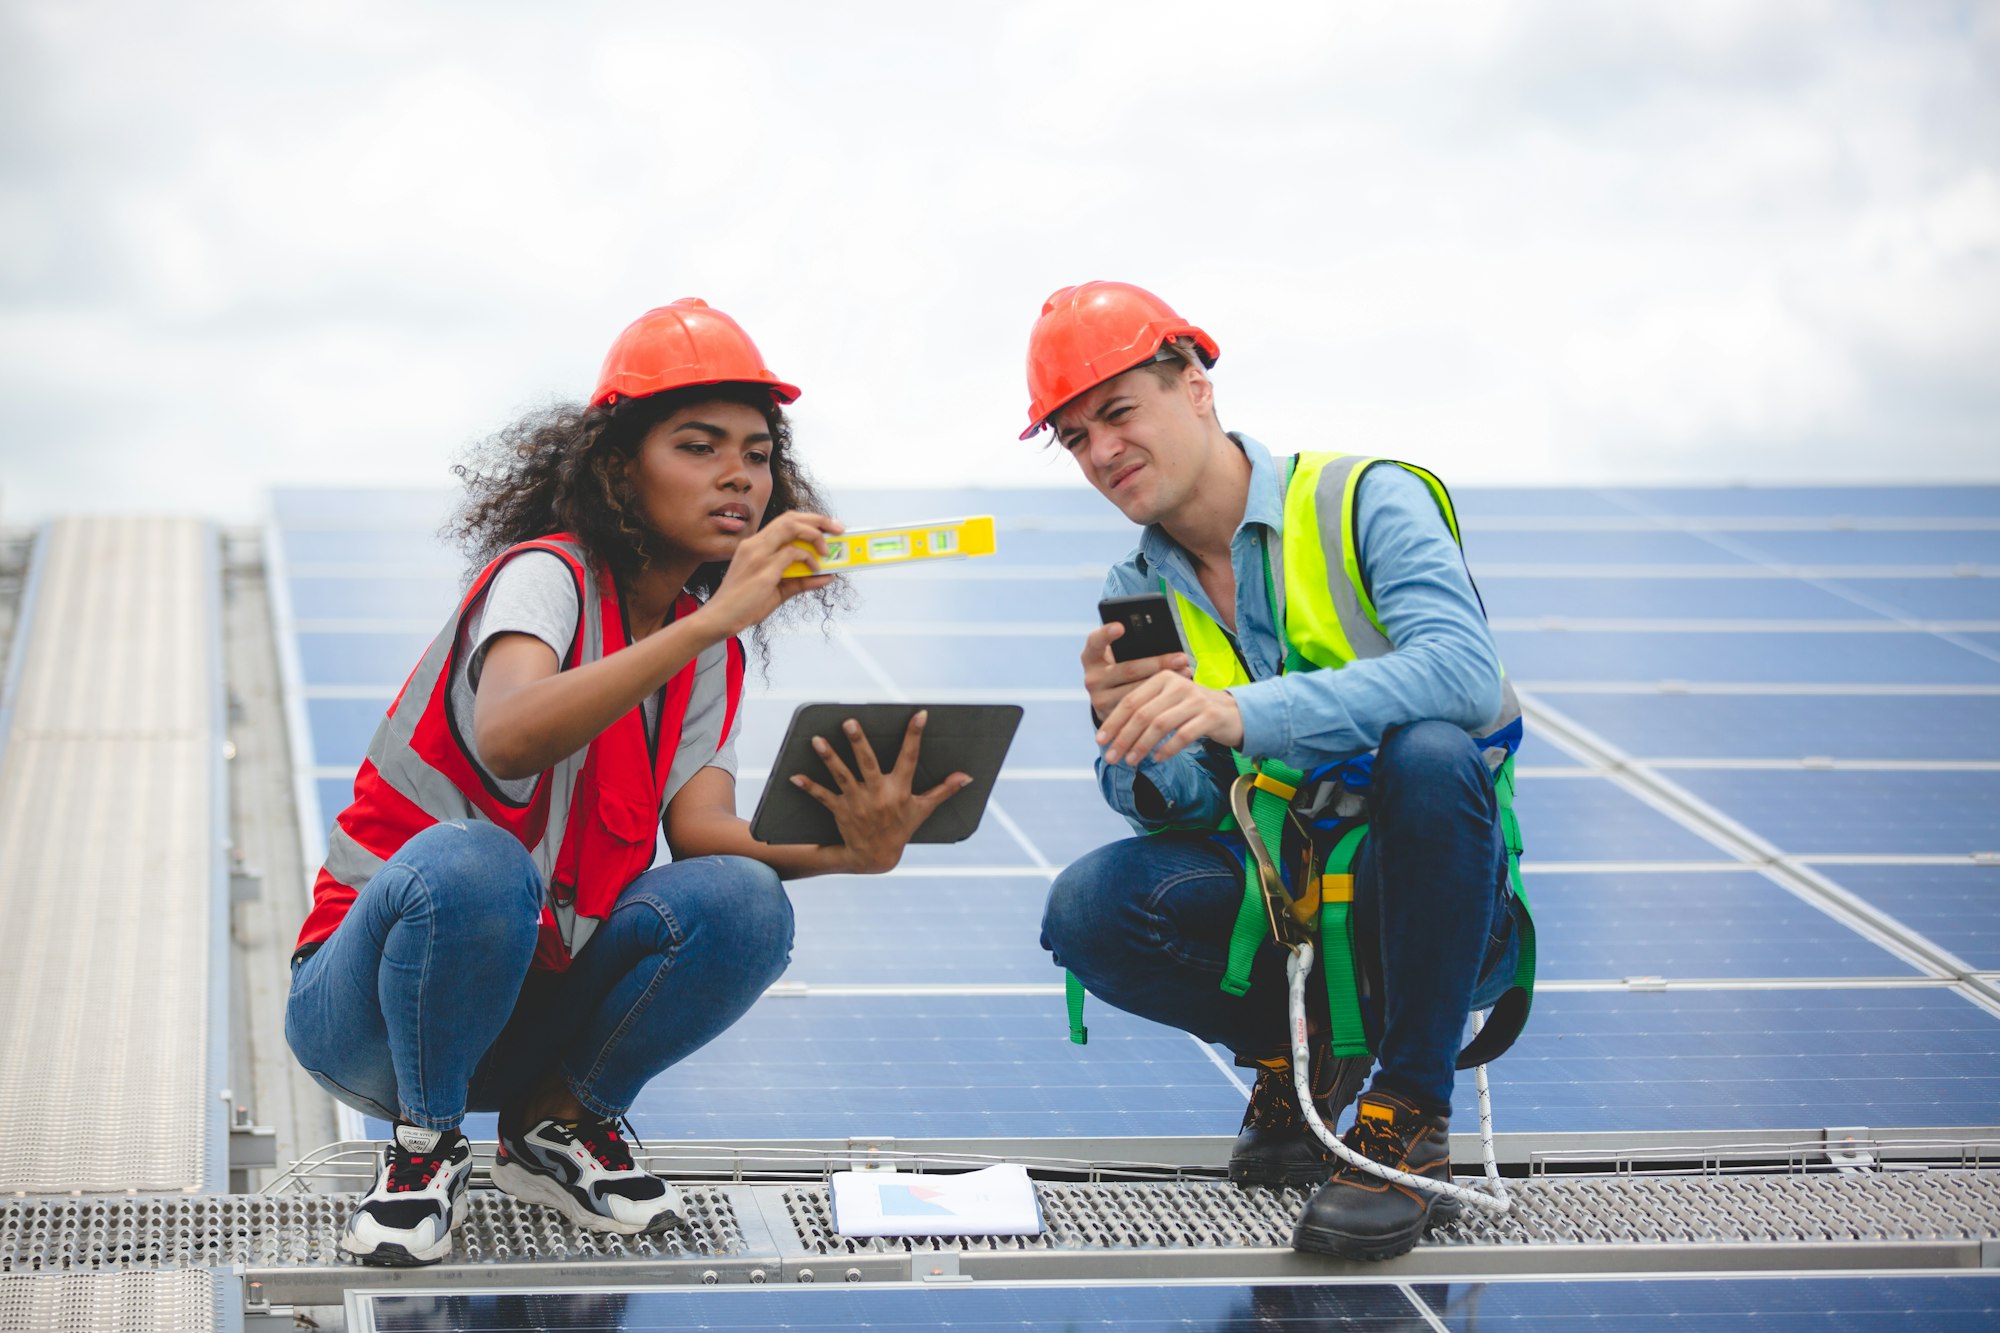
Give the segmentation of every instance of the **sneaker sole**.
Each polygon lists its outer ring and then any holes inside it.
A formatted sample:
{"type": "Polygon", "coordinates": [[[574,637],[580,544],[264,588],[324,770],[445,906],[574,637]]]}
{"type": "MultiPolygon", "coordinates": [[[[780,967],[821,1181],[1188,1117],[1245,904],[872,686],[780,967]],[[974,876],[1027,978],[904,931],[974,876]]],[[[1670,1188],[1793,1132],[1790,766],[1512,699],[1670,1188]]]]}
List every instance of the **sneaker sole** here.
{"type": "Polygon", "coordinates": [[[344,1231],[339,1243],[339,1250],[366,1266],[402,1268],[428,1266],[440,1262],[452,1252],[455,1244],[455,1233],[465,1213],[466,1204],[462,1194],[454,1203],[445,1235],[438,1244],[430,1248],[413,1251],[396,1242],[382,1242],[365,1251],[349,1245],[350,1236],[344,1231]]]}
{"type": "Polygon", "coordinates": [[[490,1174],[493,1186],[515,1198],[554,1209],[562,1213],[574,1224],[583,1229],[625,1235],[655,1235],[672,1228],[680,1219],[677,1211],[670,1209],[661,1213],[649,1223],[628,1223],[604,1216],[583,1206],[563,1186],[510,1160],[496,1163],[490,1174]]]}

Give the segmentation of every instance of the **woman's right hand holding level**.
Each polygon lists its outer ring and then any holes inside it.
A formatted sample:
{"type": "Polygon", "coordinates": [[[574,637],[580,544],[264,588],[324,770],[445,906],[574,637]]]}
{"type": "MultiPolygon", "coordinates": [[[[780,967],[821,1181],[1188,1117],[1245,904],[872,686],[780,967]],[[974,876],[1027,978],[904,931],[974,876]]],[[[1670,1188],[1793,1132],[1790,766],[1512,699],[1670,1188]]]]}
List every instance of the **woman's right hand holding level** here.
{"type": "Polygon", "coordinates": [[[787,600],[799,594],[827,586],[834,576],[817,572],[819,557],[826,554],[826,535],[843,533],[845,527],[832,517],[795,510],[782,514],[739,544],[722,581],[699,613],[718,622],[722,635],[733,636],[763,621],[787,600]],[[805,576],[787,577],[784,570],[801,562],[816,572],[805,576]]]}

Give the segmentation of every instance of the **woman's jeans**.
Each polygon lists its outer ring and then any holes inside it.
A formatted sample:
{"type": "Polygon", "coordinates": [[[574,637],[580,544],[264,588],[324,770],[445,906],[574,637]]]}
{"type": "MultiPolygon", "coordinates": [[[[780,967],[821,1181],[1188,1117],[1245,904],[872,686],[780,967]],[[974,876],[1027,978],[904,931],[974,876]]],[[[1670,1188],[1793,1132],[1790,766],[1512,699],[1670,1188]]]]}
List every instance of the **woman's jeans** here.
{"type": "MultiPolygon", "coordinates": [[[[1491,1005],[1510,985],[1520,946],[1491,777],[1475,745],[1462,729],[1439,722],[1421,722],[1392,731],[1378,751],[1369,798],[1370,829],[1355,865],[1355,917],[1372,917],[1379,938],[1383,994],[1365,1015],[1379,1066],[1373,1083],[1434,1111],[1448,1111],[1468,1013],[1491,1005]]],[[[1041,943],[1094,994],[1114,1006],[1228,1047],[1244,1062],[1289,1053],[1285,950],[1269,939],[1254,957],[1249,993],[1239,998],[1221,990],[1231,931],[1245,892],[1242,852],[1204,835],[1161,834],[1099,848],[1065,869],[1052,885],[1041,943]]],[[[1308,991],[1324,1012],[1325,990],[1318,965],[1308,991]]]]}
{"type": "Polygon", "coordinates": [[[775,871],[740,857],[705,857],[658,866],[635,879],[565,973],[530,972],[542,907],[542,880],[527,852],[509,832],[482,823],[442,823],[415,835],[362,889],[346,918],[322,947],[295,965],[286,1015],[286,1039],[304,1068],[335,1098],[364,1112],[429,1128],[452,1128],[471,1110],[513,1110],[551,1066],[590,1112],[609,1119],[624,1113],[649,1080],[712,1040],[737,1020],[787,967],[793,936],[793,910],[775,871]]]}

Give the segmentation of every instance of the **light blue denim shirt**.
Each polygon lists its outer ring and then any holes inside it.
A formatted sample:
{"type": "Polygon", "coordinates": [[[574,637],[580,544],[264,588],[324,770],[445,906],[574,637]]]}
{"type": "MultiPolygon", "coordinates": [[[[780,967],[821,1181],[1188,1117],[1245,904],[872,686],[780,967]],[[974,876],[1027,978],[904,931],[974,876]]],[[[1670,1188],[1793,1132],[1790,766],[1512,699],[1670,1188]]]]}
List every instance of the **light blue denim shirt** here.
{"type": "MultiPolygon", "coordinates": [[[[1457,545],[1424,482],[1400,467],[1378,466],[1365,473],[1356,498],[1359,560],[1378,618],[1395,650],[1384,656],[1356,661],[1341,669],[1281,674],[1282,649],[1266,574],[1265,550],[1273,567],[1282,565],[1285,465],[1252,438],[1232,433],[1252,466],[1245,512],[1231,540],[1237,623],[1234,640],[1254,683],[1231,688],[1243,720],[1245,754],[1306,770],[1374,750],[1392,726],[1431,718],[1476,729],[1502,708],[1501,668],[1490,630],[1457,545]]],[[[1105,764],[1101,750],[1095,767],[1105,800],[1143,832],[1178,823],[1212,824],[1226,804],[1195,746],[1164,762],[1148,758],[1138,767],[1105,764]],[[1134,779],[1142,775],[1162,799],[1142,815],[1134,779]]],[[[1147,526],[1135,551],[1107,573],[1103,597],[1158,592],[1161,579],[1222,624],[1186,553],[1157,525],[1147,526]]]]}

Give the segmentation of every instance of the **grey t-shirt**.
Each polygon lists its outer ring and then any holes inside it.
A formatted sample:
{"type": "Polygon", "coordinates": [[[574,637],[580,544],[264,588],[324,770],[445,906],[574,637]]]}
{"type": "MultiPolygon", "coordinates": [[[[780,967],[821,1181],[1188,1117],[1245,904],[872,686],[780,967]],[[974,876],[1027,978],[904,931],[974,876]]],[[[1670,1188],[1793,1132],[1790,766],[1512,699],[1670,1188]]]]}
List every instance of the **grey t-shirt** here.
{"type": "MultiPolygon", "coordinates": [[[[524,804],[532,795],[537,777],[503,780],[494,776],[476,753],[472,724],[474,699],[485,655],[493,639],[501,633],[527,633],[549,645],[560,661],[567,659],[581,611],[574,576],[565,561],[545,551],[527,551],[509,560],[490,583],[484,602],[462,622],[449,703],[455,728],[474,751],[472,757],[489,783],[509,801],[524,804]]],[[[726,691],[696,689],[681,731],[683,748],[693,745],[713,746],[726,708],[726,691]]],[[[677,755],[665,797],[668,801],[698,766],[716,766],[734,777],[737,770],[733,744],[741,722],[740,709],[721,745],[704,764],[687,765],[677,755]]],[[[657,745],[661,694],[656,692],[641,703],[649,743],[657,745]]]]}

